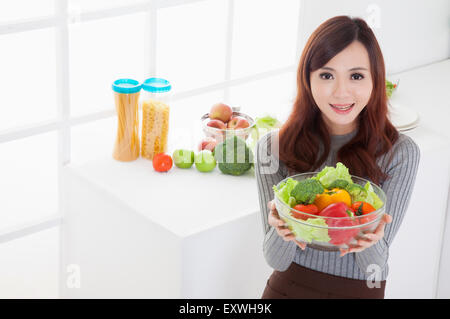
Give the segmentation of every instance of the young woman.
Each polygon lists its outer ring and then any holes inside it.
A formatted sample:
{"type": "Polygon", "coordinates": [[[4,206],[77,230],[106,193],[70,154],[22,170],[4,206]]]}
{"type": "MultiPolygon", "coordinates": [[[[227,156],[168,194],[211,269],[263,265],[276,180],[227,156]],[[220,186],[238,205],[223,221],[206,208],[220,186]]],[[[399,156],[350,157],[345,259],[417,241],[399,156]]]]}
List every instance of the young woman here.
{"type": "Polygon", "coordinates": [[[412,139],[398,132],[388,119],[387,99],[385,85],[385,67],[382,53],[373,33],[363,19],[338,16],[326,21],[316,29],[310,37],[303,51],[298,68],[297,81],[298,92],[291,114],[279,131],[266,134],[258,142],[255,168],[264,234],[263,252],[267,262],[274,270],[267,282],[262,298],[383,298],[388,272],[388,257],[389,249],[405,215],[416,176],[420,155],[419,149],[412,139]],[[359,240],[358,244],[346,250],[330,251],[315,249],[295,240],[294,236],[279,217],[272,201],[274,196],[272,186],[289,176],[304,172],[319,171],[326,166],[335,166],[339,161],[349,168],[350,174],[365,178],[381,186],[387,197],[386,212],[376,230],[359,240]]]}

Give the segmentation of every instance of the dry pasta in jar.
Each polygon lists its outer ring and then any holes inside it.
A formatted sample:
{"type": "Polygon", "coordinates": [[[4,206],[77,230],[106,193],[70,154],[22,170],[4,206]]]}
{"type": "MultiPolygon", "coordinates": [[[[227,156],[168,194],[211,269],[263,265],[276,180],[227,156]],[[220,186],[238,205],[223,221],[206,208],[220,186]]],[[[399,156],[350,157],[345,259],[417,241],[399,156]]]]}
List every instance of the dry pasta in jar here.
{"type": "Polygon", "coordinates": [[[142,107],[142,121],[141,144],[141,156],[147,159],[152,160],[155,155],[167,151],[167,146],[169,127],[169,116],[170,112],[169,101],[171,86],[168,81],[160,78],[150,78],[143,82],[142,107]]]}
{"type": "Polygon", "coordinates": [[[119,79],[114,82],[112,86],[114,92],[116,109],[118,122],[117,134],[113,154],[113,158],[119,161],[131,161],[136,160],[139,156],[140,151],[139,130],[139,116],[138,109],[141,86],[138,81],[130,79],[119,79]]]}

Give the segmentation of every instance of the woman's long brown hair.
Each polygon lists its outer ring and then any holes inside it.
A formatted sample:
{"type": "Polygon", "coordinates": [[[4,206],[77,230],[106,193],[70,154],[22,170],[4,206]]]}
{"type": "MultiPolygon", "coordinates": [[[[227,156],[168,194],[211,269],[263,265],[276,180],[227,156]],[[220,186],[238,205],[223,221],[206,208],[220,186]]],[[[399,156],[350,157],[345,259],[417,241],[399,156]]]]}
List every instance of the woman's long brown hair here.
{"type": "Polygon", "coordinates": [[[354,41],[360,41],[365,47],[369,55],[373,86],[371,96],[367,105],[358,116],[358,133],[337,152],[337,159],[349,168],[350,174],[368,178],[378,185],[388,177],[376,163],[376,159],[390,150],[398,138],[398,132],[387,117],[387,98],[385,86],[385,66],[383,56],[375,36],[365,21],[359,18],[351,18],[347,16],[337,16],[326,21],[319,26],[308,39],[299,62],[297,77],[297,94],[291,114],[279,131],[279,156],[286,166],[299,172],[315,171],[324,163],[330,151],[330,135],[311,93],[310,78],[310,73],[320,68],[350,44],[354,41]],[[319,142],[324,144],[324,151],[319,159],[319,142]]]}

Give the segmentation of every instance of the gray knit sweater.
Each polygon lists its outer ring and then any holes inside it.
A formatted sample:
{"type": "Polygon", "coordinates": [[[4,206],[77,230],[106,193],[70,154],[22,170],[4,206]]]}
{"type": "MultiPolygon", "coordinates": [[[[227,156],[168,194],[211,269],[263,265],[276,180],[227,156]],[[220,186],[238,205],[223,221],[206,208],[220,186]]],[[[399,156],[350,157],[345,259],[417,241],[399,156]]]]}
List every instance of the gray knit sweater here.
{"type": "MultiPolygon", "coordinates": [[[[409,137],[401,133],[398,140],[390,151],[377,159],[378,164],[391,178],[387,179],[381,186],[387,197],[386,212],[393,217],[392,223],[386,225],[384,238],[374,245],[361,252],[347,254],[340,258],[340,252],[320,250],[308,247],[303,251],[292,241],[286,242],[279,236],[274,228],[268,224],[268,216],[269,210],[266,204],[275,197],[272,187],[285,178],[300,173],[289,170],[284,163],[278,160],[278,131],[266,133],[259,141],[256,148],[255,174],[256,174],[259,202],[264,234],[263,250],[266,261],[273,268],[279,271],[284,271],[294,262],[304,267],[329,274],[349,278],[362,280],[374,278],[374,271],[378,271],[376,280],[386,280],[388,273],[388,262],[389,248],[401,224],[407,210],[415,180],[420,158],[420,150],[414,141],[409,137]],[[388,164],[391,154],[394,158],[388,164]]],[[[336,166],[336,152],[353,137],[357,131],[344,135],[331,136],[331,148],[328,158],[318,170],[326,166],[336,166]]],[[[323,152],[322,144],[319,151],[323,152]]]]}

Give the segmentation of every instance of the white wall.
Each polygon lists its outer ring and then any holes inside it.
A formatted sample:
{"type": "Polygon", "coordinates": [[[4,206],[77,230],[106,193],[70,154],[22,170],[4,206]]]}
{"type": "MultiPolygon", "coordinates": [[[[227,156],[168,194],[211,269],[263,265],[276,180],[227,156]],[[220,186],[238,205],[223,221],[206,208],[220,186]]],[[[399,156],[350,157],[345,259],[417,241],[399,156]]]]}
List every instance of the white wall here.
{"type": "Polygon", "coordinates": [[[0,244],[0,299],[19,298],[59,298],[58,288],[59,268],[59,227],[54,227],[49,229],[21,238],[6,242],[0,244]]]}
{"type": "Polygon", "coordinates": [[[315,28],[328,18],[338,15],[344,15],[357,16],[363,18],[372,25],[383,52],[388,74],[395,73],[445,59],[450,57],[450,0],[435,0],[431,1],[423,0],[398,0],[394,1],[382,0],[319,0],[303,0],[303,39],[304,43],[315,28]]]}

